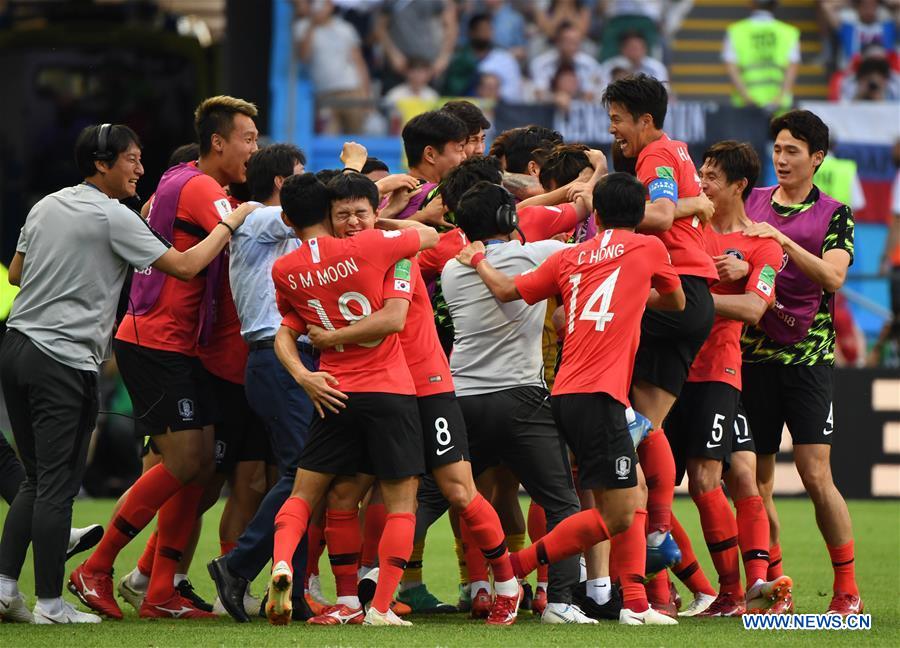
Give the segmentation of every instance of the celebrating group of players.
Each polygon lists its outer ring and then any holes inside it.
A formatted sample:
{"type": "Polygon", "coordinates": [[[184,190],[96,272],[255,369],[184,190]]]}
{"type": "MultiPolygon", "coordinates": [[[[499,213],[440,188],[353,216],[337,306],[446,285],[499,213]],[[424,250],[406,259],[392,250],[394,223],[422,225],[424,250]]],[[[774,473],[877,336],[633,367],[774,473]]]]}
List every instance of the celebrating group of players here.
{"type": "MultiPolygon", "coordinates": [[[[614,137],[612,174],[602,152],[566,142],[550,129],[529,126],[500,133],[485,157],[484,130],[491,126],[475,105],[460,100],[412,119],[402,133],[410,174],[391,175],[357,143],[344,144],[341,170],[303,173],[303,153],[280,143],[257,150],[254,105],[229,97],[208,98],[196,109],[199,154],[169,168],[144,210],[145,222],[123,208],[118,256],[137,267],[114,345],[120,372],[134,404],[137,432],[149,438],[146,470],[124,496],[96,551],[68,578],[68,587],[90,610],[122,619],[111,571],[119,551],[157,516],[157,527],[137,567],[118,583],[118,593],[145,617],[204,618],[213,614],[180,575],[199,519],[222,488],[212,474],[224,455],[277,464],[279,476],[260,488],[237,537],[208,565],[223,609],[240,622],[259,610],[273,623],[409,625],[405,613],[465,610],[492,625],[511,625],[524,606],[549,623],[677,624],[677,616],[732,616],[793,611],[792,580],[782,572],[773,490],[774,458],[786,423],[793,437],[795,459],[834,565],[833,614],[861,612],[849,514],[830,477],[831,401],[834,335],[829,308],[854,254],[851,210],[815,189],[812,177],[828,150],[828,129],[812,112],[791,111],[771,121],[777,186],[755,189],[761,162],[749,144],[724,140],[706,150],[698,173],[685,145],[662,132],[669,97],[662,83],[642,75],[611,83],[603,95],[614,137]],[[421,579],[426,529],[449,509],[461,568],[460,605],[440,603],[421,579]],[[718,590],[708,580],[671,508],[676,484],[686,475],[718,577],[718,590]],[[326,545],[338,600],[325,603],[318,588],[318,557],[326,545]],[[273,571],[261,610],[249,593],[249,584],[271,560],[273,571]],[[528,515],[529,547],[517,495],[520,483],[532,500],[528,515]],[[694,595],[683,611],[669,569],[694,595]],[[524,578],[537,569],[534,591],[524,578]]],[[[81,144],[95,154],[85,173],[87,187],[124,199],[141,173],[138,137],[124,125],[86,128],[81,144]],[[119,195],[105,190],[121,178],[119,195]]],[[[50,618],[54,574],[42,579],[33,616],[12,583],[21,569],[7,554],[6,531],[0,551],[0,599],[9,620],[50,618]]],[[[27,289],[32,246],[21,246],[10,272],[27,289]]],[[[8,325],[22,345],[30,333],[14,309],[8,325]]],[[[98,621],[99,617],[73,610],[60,617],[72,622],[98,621]]]]}

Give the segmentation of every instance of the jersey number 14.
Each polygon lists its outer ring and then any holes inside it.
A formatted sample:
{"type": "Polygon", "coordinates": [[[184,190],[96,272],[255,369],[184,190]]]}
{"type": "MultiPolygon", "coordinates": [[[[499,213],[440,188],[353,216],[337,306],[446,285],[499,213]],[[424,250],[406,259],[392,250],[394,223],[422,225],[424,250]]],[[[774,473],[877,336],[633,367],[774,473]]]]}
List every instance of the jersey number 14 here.
{"type": "MultiPolygon", "coordinates": [[[[577,319],[595,322],[595,330],[602,332],[615,315],[609,309],[613,293],[621,268],[617,268],[592,292],[577,319]]],[[[568,277],[572,287],[568,317],[568,333],[574,333],[579,285],[582,277],[582,273],[577,273],[568,277]]]]}

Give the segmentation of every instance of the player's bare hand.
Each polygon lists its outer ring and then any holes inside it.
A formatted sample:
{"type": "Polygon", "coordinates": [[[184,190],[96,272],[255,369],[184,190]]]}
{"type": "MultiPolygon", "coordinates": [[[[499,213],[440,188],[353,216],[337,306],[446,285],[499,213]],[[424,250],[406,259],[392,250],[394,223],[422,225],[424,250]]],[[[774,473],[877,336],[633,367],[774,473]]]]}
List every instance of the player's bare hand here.
{"type": "Polygon", "coordinates": [[[471,268],[473,256],[478,253],[484,253],[486,249],[482,241],[475,241],[470,243],[460,251],[456,258],[458,262],[471,268]]]}
{"type": "Polygon", "coordinates": [[[233,211],[224,218],[222,220],[233,229],[236,229],[242,225],[248,215],[261,206],[258,202],[249,201],[241,204],[233,211]]]}
{"type": "Polygon", "coordinates": [[[320,350],[329,348],[335,346],[331,341],[331,335],[329,331],[316,325],[308,325],[308,329],[307,334],[313,346],[320,350]]]}
{"type": "Polygon", "coordinates": [[[593,190],[593,183],[587,182],[573,182],[567,186],[566,199],[569,202],[574,202],[579,195],[586,193],[591,194],[593,190]]]}
{"type": "Polygon", "coordinates": [[[709,198],[707,195],[701,192],[701,193],[698,197],[698,208],[695,214],[704,224],[708,224],[711,220],[715,212],[715,205],[709,198]]]}
{"type": "Polygon", "coordinates": [[[749,273],[749,264],[745,261],[741,260],[734,256],[726,254],[713,257],[720,282],[727,283],[733,282],[743,278],[749,273]]]}
{"type": "Polygon", "coordinates": [[[785,235],[769,223],[759,222],[750,225],[744,232],[745,235],[755,237],[772,239],[784,247],[788,239],[785,235]]]}
{"type": "Polygon", "coordinates": [[[607,173],[608,167],[607,159],[603,151],[596,149],[590,149],[585,152],[595,171],[600,168],[601,175],[607,173]]]}
{"type": "Polygon", "coordinates": [[[387,203],[379,214],[379,220],[393,218],[400,214],[408,205],[413,196],[419,194],[422,190],[422,186],[415,186],[417,187],[410,191],[403,187],[397,189],[392,192],[387,203]]]}
{"type": "Polygon", "coordinates": [[[366,148],[362,145],[352,141],[344,142],[340,158],[341,162],[345,168],[362,169],[366,161],[368,154],[366,148]]]}
{"type": "Polygon", "coordinates": [[[400,189],[404,189],[408,192],[415,190],[419,185],[418,180],[407,174],[391,174],[379,180],[375,183],[379,190],[379,194],[383,196],[400,189]]]}
{"type": "Polygon", "coordinates": [[[438,228],[451,228],[454,226],[444,218],[445,211],[442,196],[437,196],[432,200],[422,209],[418,211],[414,217],[419,222],[438,228]]]}
{"type": "Polygon", "coordinates": [[[308,373],[303,379],[297,381],[308,395],[320,417],[324,418],[326,410],[336,414],[346,407],[347,395],[336,388],[338,380],[326,372],[320,372],[308,373]]]}

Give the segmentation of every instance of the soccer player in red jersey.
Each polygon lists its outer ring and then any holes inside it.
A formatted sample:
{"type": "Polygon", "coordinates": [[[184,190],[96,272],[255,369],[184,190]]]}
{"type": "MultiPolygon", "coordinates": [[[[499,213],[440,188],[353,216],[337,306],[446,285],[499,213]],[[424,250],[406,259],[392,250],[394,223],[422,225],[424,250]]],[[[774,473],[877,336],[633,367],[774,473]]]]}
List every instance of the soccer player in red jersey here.
{"type": "Polygon", "coordinates": [[[370,231],[345,240],[332,238],[329,224],[330,194],[312,173],[286,179],[281,192],[282,209],[302,241],[301,247],[275,262],[272,272],[278,306],[284,318],[275,340],[275,351],[285,368],[309,395],[319,415],[312,424],[307,444],[300,458],[294,490],[277,515],[272,575],[266,612],[271,624],[286,624],[291,620],[292,556],[307,526],[311,512],[328,489],[354,481],[358,472],[369,473],[379,477],[388,514],[379,551],[381,578],[364,623],[372,625],[407,625],[388,608],[411,550],[415,521],[415,495],[419,475],[424,472],[422,438],[414,387],[397,334],[387,335],[383,340],[362,344],[341,345],[322,353],[319,372],[309,372],[300,361],[295,341],[313,323],[329,330],[344,328],[383,307],[382,288],[385,274],[400,260],[437,243],[437,232],[425,227],[396,232],[370,231]]]}
{"type": "MultiPolygon", "coordinates": [[[[202,365],[195,354],[200,335],[209,331],[215,285],[208,285],[213,271],[186,281],[160,277],[150,272],[135,276],[129,301],[130,308],[119,327],[114,344],[119,368],[134,405],[137,431],[143,436],[152,436],[163,462],[144,473],[135,483],[92,556],[69,576],[69,589],[89,607],[115,619],[123,616],[113,596],[111,574],[116,555],[159,513],[158,525],[160,532],[152,574],[140,612],[141,617],[189,618],[212,617],[175,591],[173,581],[183,551],[194,526],[200,498],[213,468],[213,428],[215,409],[202,365]]],[[[220,96],[204,100],[196,110],[195,123],[200,145],[200,161],[169,169],[157,189],[149,215],[150,225],[163,234],[171,233],[175,249],[186,250],[219,229],[235,230],[229,221],[231,213],[240,213],[239,225],[255,205],[248,204],[233,211],[223,187],[232,182],[244,182],[248,158],[257,149],[256,106],[234,97],[220,96]]],[[[222,263],[220,256],[209,268],[222,263]]]]}
{"type": "Polygon", "coordinates": [[[561,365],[552,392],[553,413],[562,434],[577,459],[581,486],[594,492],[597,508],[568,517],[534,545],[513,555],[513,565],[519,575],[527,574],[541,563],[551,563],[609,538],[620,557],[623,604],[619,623],[672,625],[677,622],[649,608],[642,582],[646,549],[644,531],[645,519],[633,443],[629,434],[625,414],[632,375],[632,362],[640,337],[640,320],[646,307],[673,310],[684,309],[685,295],[663,245],[657,239],[633,233],[644,213],[644,188],[629,175],[618,173],[602,178],[593,191],[593,204],[600,234],[585,243],[557,252],[533,271],[511,279],[486,262],[480,244],[475,243],[462,252],[458,260],[474,267],[495,296],[503,302],[521,298],[531,304],[561,293],[565,310],[566,338],[561,365]]]}
{"type": "Polygon", "coordinates": [[[706,233],[707,249],[722,269],[723,279],[711,288],[717,312],[712,331],[695,359],[681,395],[666,420],[666,433],[674,452],[678,483],[687,472],[690,494],[698,508],[705,539],[719,576],[720,593],[704,612],[699,610],[704,601],[694,604],[687,615],[710,616],[737,616],[746,610],[758,612],[769,609],[790,597],[791,580],[784,576],[767,584],[769,522],[755,483],[756,461],[750,429],[740,408],[741,364],[740,336],[743,323],[756,324],[775,299],[775,276],[782,263],[783,250],[775,241],[745,236],[744,231],[752,222],[745,213],[743,202],[758,178],[760,162],[753,148],[747,143],[728,141],[716,143],[705,154],[700,176],[703,189],[717,207],[706,233]],[[734,258],[748,264],[747,274],[735,281],[729,281],[734,258]],[[737,520],[722,488],[723,464],[727,466],[727,483],[738,512],[737,520]],[[747,576],[746,602],[740,578],[739,546],[747,576]]]}

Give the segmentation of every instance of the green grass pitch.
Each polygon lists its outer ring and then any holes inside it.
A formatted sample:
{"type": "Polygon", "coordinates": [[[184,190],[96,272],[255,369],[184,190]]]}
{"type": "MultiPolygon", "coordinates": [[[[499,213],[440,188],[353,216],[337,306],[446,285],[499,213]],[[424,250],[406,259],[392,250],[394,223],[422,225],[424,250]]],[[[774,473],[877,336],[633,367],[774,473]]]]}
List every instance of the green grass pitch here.
{"type": "MultiPolygon", "coordinates": [[[[856,536],[857,572],[866,608],[873,618],[871,631],[744,631],[738,619],[682,620],[678,627],[624,627],[610,621],[596,626],[544,626],[526,611],[512,628],[489,628],[460,614],[412,617],[413,628],[369,628],[361,627],[315,628],[297,624],[287,627],[271,627],[262,619],[242,626],[224,618],[217,621],[141,621],[124,601],[125,620],[92,626],[29,626],[5,624],[0,628],[0,646],[50,648],[187,646],[459,646],[469,648],[485,646],[527,646],[537,648],[560,646],[748,646],[768,645],[841,646],[880,645],[900,646],[900,501],[856,501],[849,503],[856,536]]],[[[811,503],[801,499],[780,500],[785,571],[795,580],[794,595],[798,612],[823,612],[830,600],[832,576],[827,553],[816,528],[811,503]]],[[[425,578],[432,591],[444,600],[455,601],[457,573],[449,525],[445,517],[432,528],[425,555],[425,578]]],[[[215,591],[205,569],[205,562],[218,551],[217,522],[221,504],[209,513],[190,576],[198,591],[211,600],[215,591]]],[[[691,501],[679,497],[674,508],[691,537],[706,573],[714,583],[715,575],[700,533],[697,512],[691,501]]],[[[75,505],[74,522],[78,527],[94,522],[106,524],[113,502],[80,500],[75,505]]],[[[121,575],[133,567],[148,534],[146,530],[120,556],[116,566],[121,575]]],[[[30,554],[19,584],[26,594],[34,593],[30,554]]],[[[333,583],[325,557],[321,562],[325,592],[333,596],[333,583]]],[[[253,588],[258,595],[262,592],[266,578],[259,578],[253,588]]],[[[83,555],[69,562],[68,571],[78,564],[83,555]]],[[[6,506],[0,504],[0,520],[6,516],[6,506]]],[[[680,587],[683,598],[690,596],[680,587]]]]}

